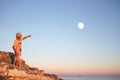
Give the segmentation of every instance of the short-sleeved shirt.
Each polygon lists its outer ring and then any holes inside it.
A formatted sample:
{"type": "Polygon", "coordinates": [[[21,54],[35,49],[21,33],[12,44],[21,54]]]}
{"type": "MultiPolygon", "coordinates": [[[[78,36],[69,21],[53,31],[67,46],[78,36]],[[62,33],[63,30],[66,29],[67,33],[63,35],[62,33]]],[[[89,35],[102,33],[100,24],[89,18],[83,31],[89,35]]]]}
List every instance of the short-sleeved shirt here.
{"type": "Polygon", "coordinates": [[[18,40],[16,40],[18,39],[14,40],[13,47],[15,47],[17,51],[20,50],[21,52],[22,44],[22,39],[18,40]]]}

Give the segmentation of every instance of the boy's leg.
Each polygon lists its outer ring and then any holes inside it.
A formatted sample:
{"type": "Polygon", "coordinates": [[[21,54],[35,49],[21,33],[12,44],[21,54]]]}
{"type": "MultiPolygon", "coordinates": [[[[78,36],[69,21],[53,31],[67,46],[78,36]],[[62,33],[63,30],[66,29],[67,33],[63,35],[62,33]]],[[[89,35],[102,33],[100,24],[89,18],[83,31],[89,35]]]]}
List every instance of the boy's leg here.
{"type": "Polygon", "coordinates": [[[20,63],[20,55],[16,55],[15,65],[19,67],[20,63]]]}
{"type": "Polygon", "coordinates": [[[15,66],[18,66],[19,68],[19,61],[15,61],[15,66]]]}

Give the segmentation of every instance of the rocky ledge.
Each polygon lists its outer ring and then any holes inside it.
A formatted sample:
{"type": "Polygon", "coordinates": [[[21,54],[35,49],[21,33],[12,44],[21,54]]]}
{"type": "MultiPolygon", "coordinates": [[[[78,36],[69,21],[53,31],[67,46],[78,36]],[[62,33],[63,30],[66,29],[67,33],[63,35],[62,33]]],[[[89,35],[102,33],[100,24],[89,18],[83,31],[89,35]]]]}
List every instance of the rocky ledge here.
{"type": "Polygon", "coordinates": [[[13,64],[14,62],[14,53],[10,52],[8,52],[0,51],[0,80],[63,80],[56,75],[54,74],[49,74],[44,72],[44,70],[40,70],[37,68],[30,67],[30,66],[26,64],[24,60],[21,59],[20,66],[18,67],[13,64]]]}

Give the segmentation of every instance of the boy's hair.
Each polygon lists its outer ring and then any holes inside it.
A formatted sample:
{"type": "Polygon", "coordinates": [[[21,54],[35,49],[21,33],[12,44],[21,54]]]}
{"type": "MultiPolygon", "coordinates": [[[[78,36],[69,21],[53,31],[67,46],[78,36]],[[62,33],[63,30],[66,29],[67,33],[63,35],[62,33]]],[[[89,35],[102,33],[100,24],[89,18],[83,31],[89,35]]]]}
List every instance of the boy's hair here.
{"type": "Polygon", "coordinates": [[[21,38],[22,36],[23,35],[19,32],[16,33],[16,38],[21,38]]]}

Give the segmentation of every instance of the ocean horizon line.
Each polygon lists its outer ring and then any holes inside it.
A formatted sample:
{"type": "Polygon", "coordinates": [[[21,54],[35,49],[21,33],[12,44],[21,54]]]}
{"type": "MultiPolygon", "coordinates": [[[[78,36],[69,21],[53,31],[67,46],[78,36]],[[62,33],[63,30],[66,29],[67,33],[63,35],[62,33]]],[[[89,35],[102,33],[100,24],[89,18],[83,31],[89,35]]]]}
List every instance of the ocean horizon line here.
{"type": "Polygon", "coordinates": [[[111,74],[113,75],[107,74],[97,74],[91,75],[92,74],[88,75],[58,75],[61,77],[120,77],[120,74],[111,74]]]}

